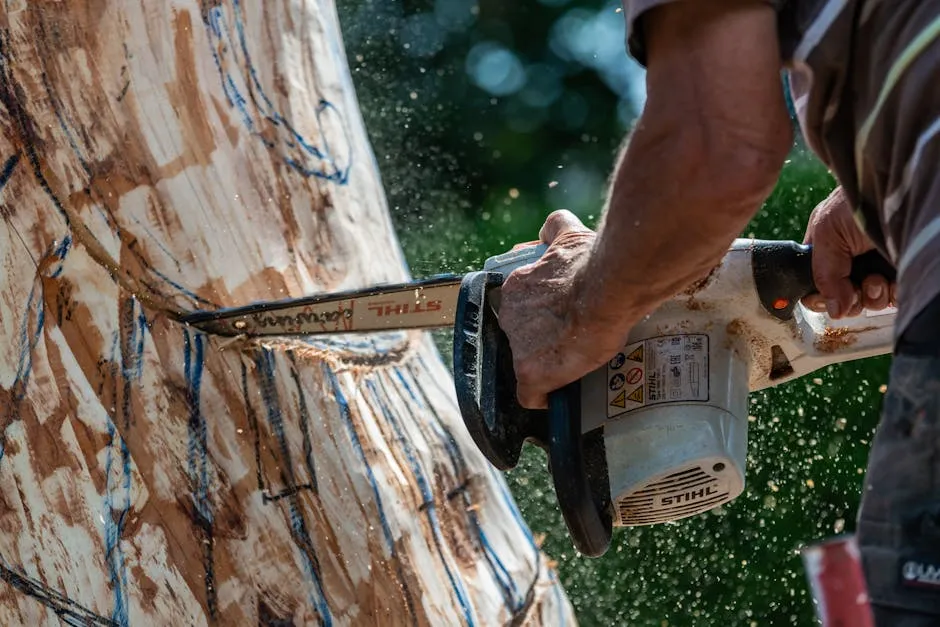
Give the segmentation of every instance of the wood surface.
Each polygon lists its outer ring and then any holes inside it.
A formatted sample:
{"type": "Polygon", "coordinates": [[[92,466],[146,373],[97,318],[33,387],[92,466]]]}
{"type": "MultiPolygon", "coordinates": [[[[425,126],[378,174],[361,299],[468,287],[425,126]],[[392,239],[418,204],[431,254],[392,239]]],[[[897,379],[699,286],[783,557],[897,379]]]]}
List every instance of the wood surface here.
{"type": "Polygon", "coordinates": [[[1,0],[0,12],[0,334],[0,625],[433,625],[572,624],[571,606],[499,475],[474,448],[456,409],[451,373],[424,332],[401,332],[304,340],[230,341],[201,333],[178,322],[180,313],[409,279],[351,82],[334,5],[328,0],[1,0]]]}

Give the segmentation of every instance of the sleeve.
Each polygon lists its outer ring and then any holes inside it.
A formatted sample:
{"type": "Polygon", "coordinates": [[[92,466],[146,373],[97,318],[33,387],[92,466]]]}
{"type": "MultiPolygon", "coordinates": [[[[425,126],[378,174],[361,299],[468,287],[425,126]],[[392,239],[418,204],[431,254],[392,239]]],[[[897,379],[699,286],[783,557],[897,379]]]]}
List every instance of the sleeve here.
{"type": "MultiPolygon", "coordinates": [[[[646,67],[646,60],[644,42],[644,35],[642,29],[642,18],[647,11],[661,5],[681,0],[621,0],[626,24],[626,44],[629,54],[642,66],[646,67]]],[[[779,10],[785,0],[761,0],[779,10]]]]}
{"type": "Polygon", "coordinates": [[[626,44],[629,54],[641,65],[645,67],[646,62],[641,19],[644,13],[657,6],[673,2],[678,0],[622,0],[623,11],[626,27],[626,44]]]}

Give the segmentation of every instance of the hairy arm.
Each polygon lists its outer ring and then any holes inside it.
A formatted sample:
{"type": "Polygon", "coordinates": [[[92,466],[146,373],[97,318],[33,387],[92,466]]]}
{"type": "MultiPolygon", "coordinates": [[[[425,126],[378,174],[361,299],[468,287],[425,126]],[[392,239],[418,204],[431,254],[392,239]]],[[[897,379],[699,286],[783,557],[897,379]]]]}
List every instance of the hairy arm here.
{"type": "Polygon", "coordinates": [[[504,286],[500,321],[512,344],[520,403],[529,407],[546,407],[548,393],[600,366],[622,346],[633,324],[716,265],[774,186],[793,138],[784,102],[775,12],[760,0],[724,0],[720,2],[675,1],[649,10],[642,18],[647,68],[647,105],[618,160],[602,222],[596,238],[568,214],[552,214],[542,230],[542,239],[552,245],[539,263],[513,272],[504,286]]]}
{"type": "Polygon", "coordinates": [[[791,128],[784,101],[774,11],[764,3],[749,1],[677,2],[655,8],[645,18],[644,27],[648,64],[648,99],[644,112],[619,159],[599,235],[581,277],[579,317],[615,323],[624,331],[634,322],[714,267],[772,190],[792,141],[791,128]]]}

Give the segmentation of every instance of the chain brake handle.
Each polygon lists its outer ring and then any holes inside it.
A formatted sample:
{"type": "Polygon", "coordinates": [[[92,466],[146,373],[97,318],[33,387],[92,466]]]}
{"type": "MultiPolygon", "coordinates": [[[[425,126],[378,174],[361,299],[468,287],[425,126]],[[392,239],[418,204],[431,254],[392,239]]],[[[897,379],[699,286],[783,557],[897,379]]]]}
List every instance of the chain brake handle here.
{"type": "Polygon", "coordinates": [[[580,382],[575,382],[549,395],[549,410],[530,410],[519,405],[516,394],[516,380],[508,338],[499,326],[495,305],[504,277],[502,272],[485,270],[467,274],[461,283],[456,312],[453,350],[455,383],[459,408],[465,424],[474,442],[490,463],[500,470],[509,470],[517,465],[523,444],[528,441],[546,450],[557,499],[574,545],[583,555],[598,556],[605,552],[610,543],[612,528],[609,487],[601,430],[582,436],[580,382]]]}

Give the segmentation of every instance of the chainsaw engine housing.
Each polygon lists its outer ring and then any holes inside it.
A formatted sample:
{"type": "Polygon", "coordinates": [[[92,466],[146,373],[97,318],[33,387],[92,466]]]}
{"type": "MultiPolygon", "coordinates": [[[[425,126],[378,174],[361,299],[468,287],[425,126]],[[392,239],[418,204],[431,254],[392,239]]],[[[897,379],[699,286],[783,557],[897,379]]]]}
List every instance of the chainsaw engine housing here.
{"type": "Polygon", "coordinates": [[[646,338],[631,342],[603,369],[594,372],[582,384],[583,429],[602,428],[611,495],[612,519],[615,526],[633,526],[667,522],[699,514],[736,498],[743,491],[747,448],[748,355],[739,338],[728,334],[724,327],[706,324],[678,332],[662,318],[656,318],[657,329],[638,327],[632,336],[646,338]],[[605,418],[605,425],[591,424],[599,416],[605,418]]]}
{"type": "MultiPolygon", "coordinates": [[[[597,556],[608,550],[613,526],[637,526],[674,521],[705,512],[734,499],[744,490],[748,423],[747,394],[800,377],[826,365],[891,352],[894,312],[869,313],[837,323],[798,304],[801,298],[815,292],[810,247],[791,242],[738,239],[710,275],[668,301],[633,328],[624,346],[606,365],[549,395],[548,410],[524,410],[516,401],[511,346],[498,324],[500,287],[507,274],[539,257],[546,247],[523,248],[488,260],[483,271],[464,276],[457,308],[454,350],[457,395],[465,425],[482,452],[499,469],[514,467],[525,441],[546,449],[556,497],[574,545],[584,555],[597,556]]],[[[851,279],[857,286],[865,276],[876,273],[893,279],[894,269],[876,252],[854,258],[851,279]]]]}
{"type": "Polygon", "coordinates": [[[632,526],[668,522],[702,513],[735,499],[744,490],[748,424],[747,400],[749,392],[783,383],[828,364],[890,352],[894,315],[868,314],[834,323],[824,315],[808,310],[798,303],[800,297],[813,291],[809,249],[793,244],[739,239],[709,276],[663,305],[633,329],[625,346],[609,363],[581,380],[582,433],[602,430],[610,490],[611,516],[614,526],[632,526]]]}

